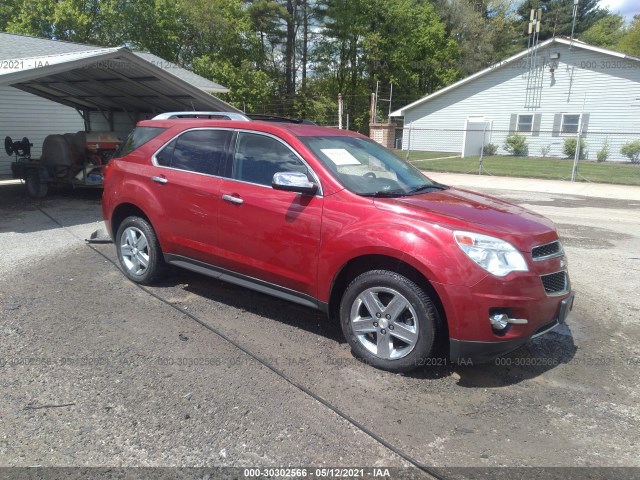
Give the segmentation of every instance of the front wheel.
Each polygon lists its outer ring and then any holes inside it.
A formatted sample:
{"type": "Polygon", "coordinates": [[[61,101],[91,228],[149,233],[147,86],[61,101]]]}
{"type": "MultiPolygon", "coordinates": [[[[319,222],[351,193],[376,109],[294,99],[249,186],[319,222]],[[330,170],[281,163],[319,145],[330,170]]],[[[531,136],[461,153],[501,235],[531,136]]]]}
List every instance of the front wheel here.
{"type": "Polygon", "coordinates": [[[162,253],[155,232],[148,221],[140,217],[131,216],[124,219],[118,229],[116,236],[116,246],[119,260],[126,276],[134,282],[142,284],[150,284],[161,274],[164,264],[162,253]]]}
{"type": "Polygon", "coordinates": [[[384,270],[377,270],[364,273],[353,280],[344,293],[340,308],[340,319],[343,332],[355,356],[377,368],[393,372],[407,372],[420,366],[432,353],[435,343],[437,315],[433,302],[424,290],[407,278],[397,273],[384,270]]]}

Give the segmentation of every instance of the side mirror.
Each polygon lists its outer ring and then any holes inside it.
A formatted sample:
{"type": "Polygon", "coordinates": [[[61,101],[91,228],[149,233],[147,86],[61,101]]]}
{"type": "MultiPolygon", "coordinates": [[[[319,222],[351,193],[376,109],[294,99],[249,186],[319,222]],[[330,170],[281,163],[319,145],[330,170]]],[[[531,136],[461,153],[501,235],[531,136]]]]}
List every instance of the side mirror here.
{"type": "Polygon", "coordinates": [[[313,195],[318,191],[318,186],[316,183],[309,181],[308,177],[304,173],[298,172],[279,172],[274,174],[272,181],[272,187],[277,190],[291,191],[308,195],[313,195]]]}

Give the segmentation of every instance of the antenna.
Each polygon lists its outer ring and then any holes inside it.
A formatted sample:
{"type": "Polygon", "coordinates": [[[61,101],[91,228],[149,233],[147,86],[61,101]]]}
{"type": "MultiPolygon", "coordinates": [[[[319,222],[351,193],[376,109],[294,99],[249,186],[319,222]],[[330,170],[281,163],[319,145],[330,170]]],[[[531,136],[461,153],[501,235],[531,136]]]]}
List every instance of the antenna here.
{"type": "Polygon", "coordinates": [[[388,102],[389,104],[388,115],[389,113],[388,122],[390,121],[391,106],[393,94],[393,83],[390,84],[390,89],[389,98],[379,98],[379,80],[376,84],[375,101],[375,123],[378,123],[377,113],[377,109],[378,101],[383,102],[388,102]]]}
{"type": "Polygon", "coordinates": [[[379,87],[379,81],[377,81],[376,84],[375,99],[374,110],[374,114],[373,119],[374,123],[378,123],[377,112],[378,97],[379,87]]]}
{"type": "Polygon", "coordinates": [[[535,108],[539,106],[539,98],[541,91],[542,73],[538,67],[537,54],[542,17],[542,8],[530,9],[530,21],[528,27],[528,41],[527,64],[528,70],[525,103],[525,107],[530,108],[535,108]]]}
{"type": "Polygon", "coordinates": [[[577,17],[578,10],[579,4],[579,0],[573,0],[573,14],[572,29],[571,33],[569,49],[571,49],[573,44],[574,38],[574,34],[577,17]]]}
{"type": "Polygon", "coordinates": [[[556,35],[556,31],[559,18],[559,8],[556,12],[554,22],[553,33],[553,37],[554,39],[556,35]]]}

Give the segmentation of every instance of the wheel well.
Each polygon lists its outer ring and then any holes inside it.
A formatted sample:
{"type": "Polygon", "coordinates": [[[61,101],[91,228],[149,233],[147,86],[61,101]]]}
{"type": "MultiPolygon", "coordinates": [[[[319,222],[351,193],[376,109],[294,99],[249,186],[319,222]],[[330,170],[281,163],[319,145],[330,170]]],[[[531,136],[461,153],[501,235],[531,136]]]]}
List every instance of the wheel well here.
{"type": "Polygon", "coordinates": [[[137,216],[149,221],[148,217],[141,209],[136,206],[132,204],[125,203],[117,206],[111,217],[111,225],[113,234],[115,238],[117,232],[120,225],[124,219],[130,216],[137,216]]]}
{"type": "Polygon", "coordinates": [[[447,347],[449,335],[446,316],[442,303],[436,291],[426,277],[411,265],[395,258],[382,255],[365,255],[351,260],[345,264],[335,279],[332,286],[329,303],[329,314],[332,319],[338,319],[341,298],[344,292],[353,279],[364,272],[374,270],[387,270],[401,274],[421,287],[431,298],[436,308],[439,320],[438,331],[438,340],[447,347]]]}

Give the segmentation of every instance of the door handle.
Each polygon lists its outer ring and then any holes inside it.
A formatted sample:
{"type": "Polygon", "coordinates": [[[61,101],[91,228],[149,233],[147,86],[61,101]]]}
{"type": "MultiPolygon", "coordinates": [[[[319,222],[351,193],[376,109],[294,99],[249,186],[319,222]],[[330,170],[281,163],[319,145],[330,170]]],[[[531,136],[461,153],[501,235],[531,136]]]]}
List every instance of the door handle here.
{"type": "Polygon", "coordinates": [[[223,196],[222,194],[222,199],[228,202],[239,205],[243,203],[243,199],[240,198],[235,196],[224,194],[223,196]]]}
{"type": "Polygon", "coordinates": [[[168,180],[166,178],[158,176],[152,176],[151,179],[155,182],[162,184],[164,184],[168,183],[168,180]]]}

